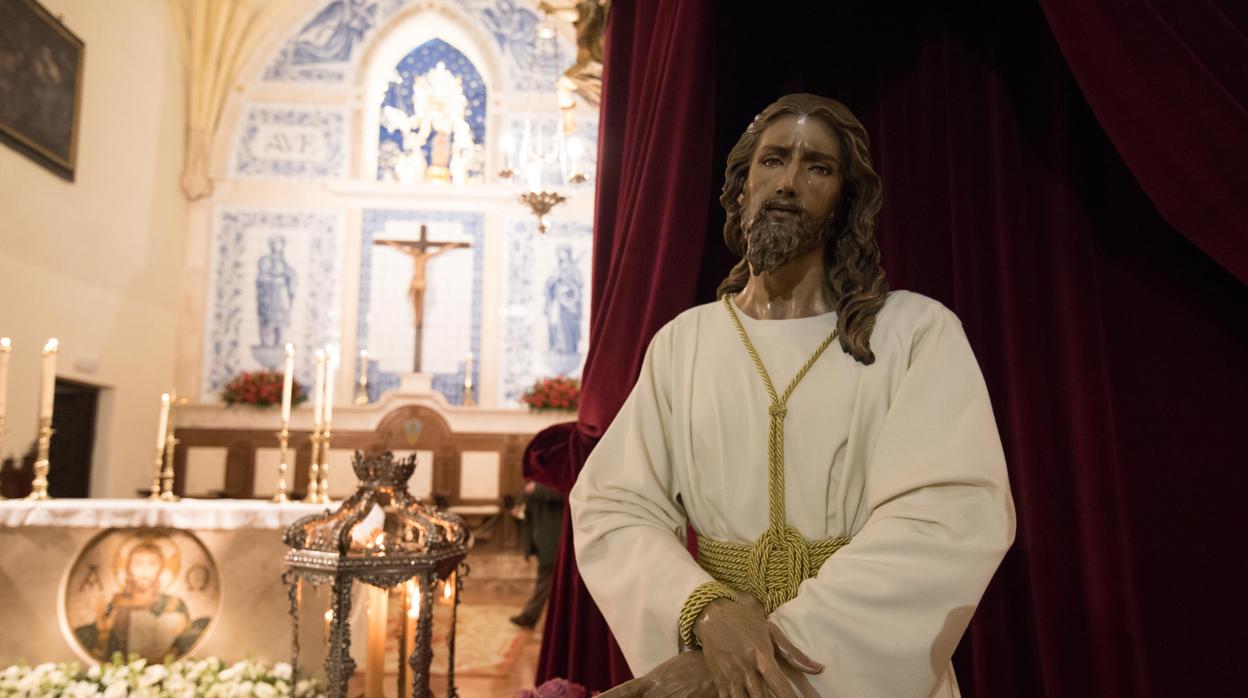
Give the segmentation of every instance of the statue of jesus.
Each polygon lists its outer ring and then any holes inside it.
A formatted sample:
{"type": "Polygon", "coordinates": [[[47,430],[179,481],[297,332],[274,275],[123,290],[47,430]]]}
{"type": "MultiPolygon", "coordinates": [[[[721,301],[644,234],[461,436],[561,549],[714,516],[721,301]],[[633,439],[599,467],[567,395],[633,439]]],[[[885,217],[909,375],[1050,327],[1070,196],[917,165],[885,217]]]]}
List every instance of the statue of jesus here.
{"type": "Polygon", "coordinates": [[[654,335],[632,393],[592,453],[569,497],[578,569],[637,678],[603,694],[603,698],[639,696],[958,696],[950,659],[990,578],[1014,538],[1014,512],[1001,445],[984,381],[958,318],[940,303],[915,293],[888,290],[874,233],[882,195],[864,127],[843,104],[826,98],[796,93],[782,98],[757,115],[729,155],[721,202],[726,211],[725,240],[741,259],[720,287],[721,299],[684,312],[654,335]],[[688,525],[697,532],[697,558],[685,549],[688,525]]]}
{"type": "Polygon", "coordinates": [[[428,263],[433,259],[452,250],[471,247],[469,242],[437,242],[428,240],[428,230],[426,225],[421,225],[419,240],[402,240],[386,239],[374,240],[374,244],[389,247],[400,251],[410,256],[413,262],[413,272],[409,286],[408,295],[413,305],[415,332],[414,370],[418,374],[421,370],[421,352],[423,340],[424,299],[428,283],[427,278],[428,263]]]}

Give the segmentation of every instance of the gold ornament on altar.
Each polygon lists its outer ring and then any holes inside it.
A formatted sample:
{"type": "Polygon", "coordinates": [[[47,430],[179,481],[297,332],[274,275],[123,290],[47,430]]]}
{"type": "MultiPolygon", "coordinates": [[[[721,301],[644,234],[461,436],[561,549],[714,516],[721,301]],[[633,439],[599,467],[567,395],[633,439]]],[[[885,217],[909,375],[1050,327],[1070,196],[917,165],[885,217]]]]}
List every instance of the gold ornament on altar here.
{"type": "MultiPolygon", "coordinates": [[[[360,483],[358,490],[334,510],[302,518],[287,528],[282,540],[291,548],[285,556],[288,569],[283,578],[288,587],[292,625],[292,667],[299,676],[299,628],[304,585],[330,584],[331,607],[322,618],[327,627],[326,680],[329,698],[344,698],[356,665],[350,651],[353,586],[356,580],[369,586],[369,626],[365,681],[367,695],[381,695],[387,616],[385,609],[390,589],[402,586],[410,599],[419,599],[407,609],[414,617],[410,643],[400,642],[405,662],[411,669],[411,695],[429,696],[430,668],[434,652],[432,645],[433,605],[440,580],[450,589],[452,609],[448,638],[448,695],[455,695],[454,670],[456,612],[469,542],[468,528],[460,517],[424,504],[409,493],[407,483],[416,468],[416,455],[397,461],[390,451],[368,458],[356,451],[352,464],[360,483]]],[[[400,695],[405,695],[406,675],[399,673],[400,695]]],[[[321,612],[317,609],[316,623],[322,623],[321,612]]]]}
{"type": "Polygon", "coordinates": [[[161,397],[161,410],[159,419],[153,479],[149,491],[149,501],[177,502],[181,498],[174,494],[174,471],[173,467],[176,444],[180,441],[175,437],[174,418],[175,409],[188,403],[187,398],[180,398],[165,392],[161,397]]]}
{"type": "Polygon", "coordinates": [[[59,349],[58,339],[52,338],[46,342],[42,352],[43,356],[40,386],[39,416],[37,438],[37,456],[34,465],[34,476],[31,493],[27,496],[28,500],[42,501],[51,499],[48,490],[48,477],[50,469],[49,451],[51,438],[54,432],[52,427],[55,392],[55,381],[56,365],[59,349]]]}

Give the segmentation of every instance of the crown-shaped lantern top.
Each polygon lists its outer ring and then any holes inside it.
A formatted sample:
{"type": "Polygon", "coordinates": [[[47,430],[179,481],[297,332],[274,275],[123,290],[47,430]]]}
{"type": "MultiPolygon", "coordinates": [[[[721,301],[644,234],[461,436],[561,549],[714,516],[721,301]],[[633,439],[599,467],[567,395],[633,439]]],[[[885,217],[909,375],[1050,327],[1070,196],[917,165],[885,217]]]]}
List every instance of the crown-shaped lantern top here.
{"type": "Polygon", "coordinates": [[[304,566],[328,569],[426,566],[450,570],[466,555],[469,538],[468,528],[460,517],[424,504],[408,492],[407,483],[416,468],[416,455],[397,460],[390,451],[366,458],[357,450],[352,464],[360,483],[359,488],[336,509],[301,518],[286,530],[282,540],[293,549],[287,557],[297,556],[304,566]]]}

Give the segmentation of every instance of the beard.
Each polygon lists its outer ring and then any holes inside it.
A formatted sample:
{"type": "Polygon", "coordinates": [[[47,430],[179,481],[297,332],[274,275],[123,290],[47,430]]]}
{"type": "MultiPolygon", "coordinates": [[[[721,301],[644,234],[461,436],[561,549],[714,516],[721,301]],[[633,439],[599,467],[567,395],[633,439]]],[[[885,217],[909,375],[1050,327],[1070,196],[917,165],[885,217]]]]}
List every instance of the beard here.
{"type": "Polygon", "coordinates": [[[795,216],[778,219],[768,214],[769,201],[765,203],[745,227],[746,251],[745,256],[754,277],[766,272],[772,272],[819,247],[826,242],[831,225],[820,227],[812,220],[805,209],[801,209],[795,216]]]}

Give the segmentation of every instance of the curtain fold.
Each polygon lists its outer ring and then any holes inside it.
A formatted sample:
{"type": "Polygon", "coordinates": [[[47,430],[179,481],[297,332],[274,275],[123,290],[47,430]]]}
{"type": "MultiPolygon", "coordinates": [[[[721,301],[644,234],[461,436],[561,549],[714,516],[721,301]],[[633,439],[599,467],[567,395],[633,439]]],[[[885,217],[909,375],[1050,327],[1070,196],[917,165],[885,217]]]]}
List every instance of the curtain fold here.
{"type": "MultiPolygon", "coordinates": [[[[612,4],[608,22],[600,124],[604,135],[599,144],[589,343],[577,423],[558,425],[540,433],[525,453],[526,476],[567,493],[594,444],[613,419],[635,382],[645,350],[654,332],[693,302],[698,266],[708,228],[706,202],[715,195],[710,169],[713,130],[712,111],[706,108],[714,92],[712,37],[704,30],[712,21],[712,0],[643,0],[612,4]]],[[[624,660],[575,569],[567,515],[553,582],[536,681],[562,676],[600,691],[630,677],[624,660]]]]}
{"type": "Polygon", "coordinates": [[[1248,12],[1243,3],[1225,0],[1040,0],[1051,30],[1098,121],[1130,170],[1167,221],[1241,280],[1248,284],[1248,190],[1244,175],[1248,167],[1248,80],[1248,12]]]}
{"type": "Polygon", "coordinates": [[[294,0],[168,0],[182,48],[187,106],[187,121],[184,160],[180,183],[186,197],[192,201],[211,195],[213,186],[209,171],[213,143],[223,108],[246,63],[294,0]]]}

